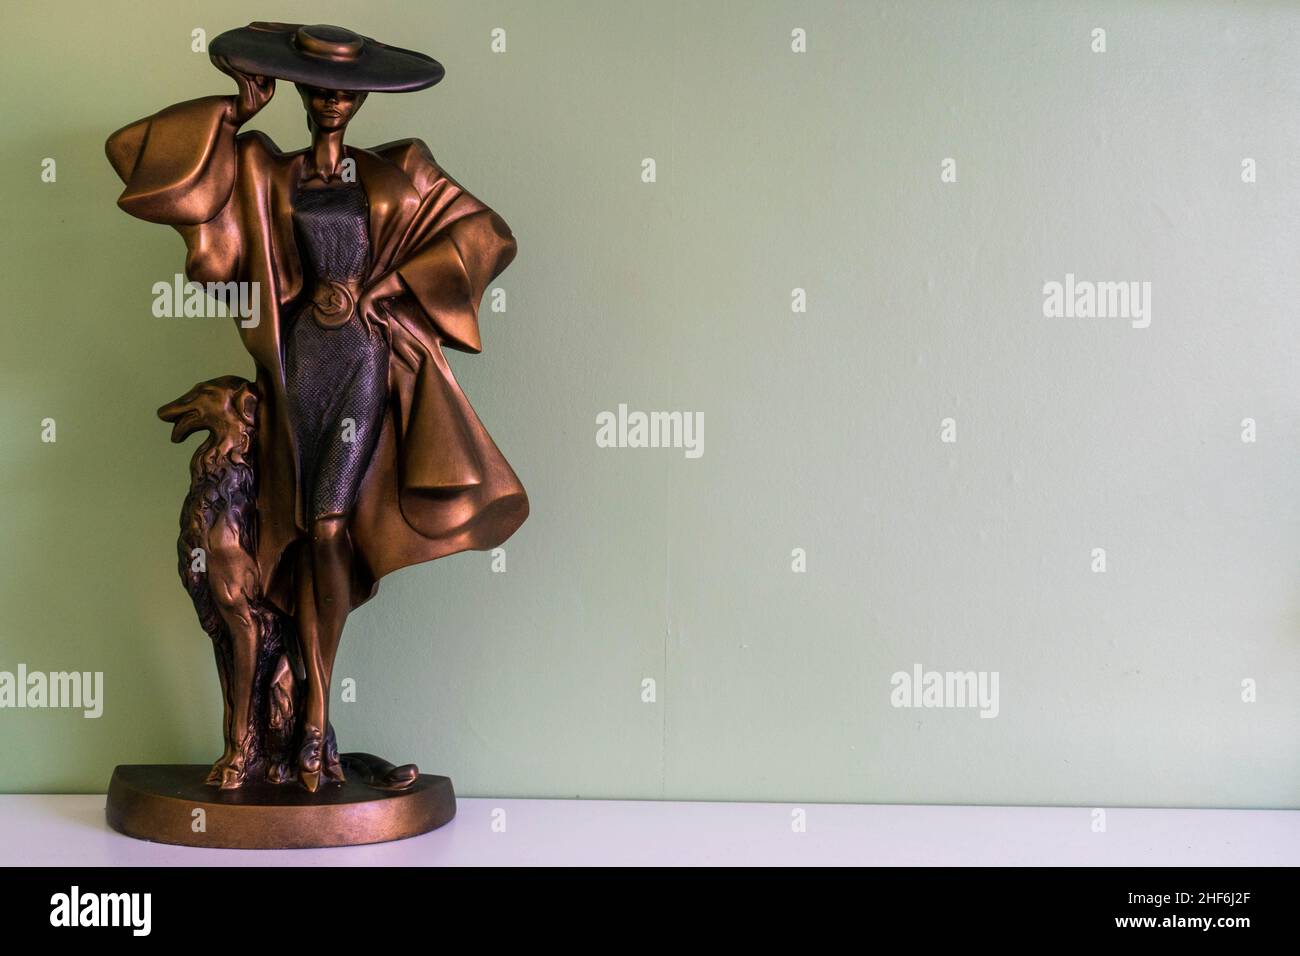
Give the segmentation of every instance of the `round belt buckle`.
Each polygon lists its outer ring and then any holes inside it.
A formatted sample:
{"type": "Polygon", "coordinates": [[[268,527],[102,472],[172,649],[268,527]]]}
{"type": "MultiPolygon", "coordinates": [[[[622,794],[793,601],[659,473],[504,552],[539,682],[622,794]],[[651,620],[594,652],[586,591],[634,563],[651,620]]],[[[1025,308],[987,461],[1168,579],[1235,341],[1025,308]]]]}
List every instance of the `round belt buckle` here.
{"type": "Polygon", "coordinates": [[[355,313],[355,299],[347,284],[330,280],[318,284],[313,296],[313,315],[317,324],[325,328],[337,328],[347,323],[355,313]]]}

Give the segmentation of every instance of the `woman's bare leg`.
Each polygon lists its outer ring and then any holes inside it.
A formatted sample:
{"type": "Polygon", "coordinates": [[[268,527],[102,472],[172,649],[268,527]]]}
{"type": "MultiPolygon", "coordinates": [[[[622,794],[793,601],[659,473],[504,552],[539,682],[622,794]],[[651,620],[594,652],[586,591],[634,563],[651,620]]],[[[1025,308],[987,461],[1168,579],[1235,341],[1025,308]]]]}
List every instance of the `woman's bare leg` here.
{"type": "Polygon", "coordinates": [[[337,515],[318,519],[312,525],[312,556],[316,589],[316,607],[320,640],[320,655],[326,695],[321,713],[323,729],[328,715],[328,694],[335,657],[351,604],[352,564],[353,554],[346,516],[337,515]]]}
{"type": "Polygon", "coordinates": [[[336,515],[315,519],[312,524],[309,546],[305,552],[312,593],[300,608],[299,618],[303,633],[304,664],[307,675],[303,744],[299,759],[299,772],[304,785],[310,792],[318,788],[323,764],[324,737],[328,724],[328,707],[333,665],[350,606],[352,549],[345,516],[336,515]]]}
{"type": "Polygon", "coordinates": [[[313,567],[310,547],[304,544],[299,551],[297,566],[297,623],[302,661],[305,672],[307,692],[301,722],[302,736],[298,761],[299,780],[307,790],[314,792],[319,785],[323,736],[323,725],[315,723],[311,700],[320,698],[319,684],[324,679],[318,663],[320,658],[313,567]]]}

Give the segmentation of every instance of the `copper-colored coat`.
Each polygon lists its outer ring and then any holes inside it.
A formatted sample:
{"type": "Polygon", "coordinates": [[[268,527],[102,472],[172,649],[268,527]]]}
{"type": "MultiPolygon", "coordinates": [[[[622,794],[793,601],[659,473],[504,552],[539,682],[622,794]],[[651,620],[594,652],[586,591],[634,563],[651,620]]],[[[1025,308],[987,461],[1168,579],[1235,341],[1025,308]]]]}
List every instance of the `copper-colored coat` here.
{"type": "MultiPolygon", "coordinates": [[[[389,301],[390,397],[380,440],[360,489],[351,531],[356,555],[353,606],[372,596],[379,578],[392,570],[467,549],[492,549],[511,535],[528,515],[528,501],[520,482],[485,430],[452,375],[441,347],[480,352],[477,309],[484,290],[515,256],[516,244],[506,223],[441,170],[421,140],[405,140],[370,149],[344,148],[369,199],[371,255],[367,284],[396,271],[407,293],[389,301]]],[[[303,507],[294,440],[286,415],[281,324],[304,287],[291,216],[291,191],[299,179],[306,152],[282,153],[262,132],[237,133],[230,97],[213,96],[178,104],[117,131],[107,142],[108,157],[126,185],[118,206],[138,218],[174,226],[188,245],[186,276],[197,282],[259,282],[260,324],[239,331],[255,364],[261,394],[258,429],[258,563],[268,596],[285,610],[292,610],[291,562],[283,560],[287,547],[304,534],[303,507]]]]}

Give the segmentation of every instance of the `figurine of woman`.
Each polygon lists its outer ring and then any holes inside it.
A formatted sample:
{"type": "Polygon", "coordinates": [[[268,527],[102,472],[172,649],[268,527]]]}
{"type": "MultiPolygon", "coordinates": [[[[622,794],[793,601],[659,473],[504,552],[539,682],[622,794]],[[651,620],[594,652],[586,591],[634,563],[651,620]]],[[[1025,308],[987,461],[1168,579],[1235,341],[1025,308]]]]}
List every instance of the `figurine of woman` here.
{"type": "MultiPolygon", "coordinates": [[[[264,596],[296,621],[306,685],[296,775],[309,792],[344,774],[327,740],[329,692],[334,659],[349,611],[375,594],[379,577],[396,569],[467,549],[492,549],[507,539],[528,516],[526,493],[456,383],[441,348],[479,352],[478,306],[484,291],[512,260],[517,247],[506,223],[441,170],[423,142],[411,138],[364,150],[344,143],[345,129],[371,92],[413,92],[436,84],[445,72],[435,60],[331,26],[258,23],[219,36],[209,47],[213,63],[236,81],[238,93],[183,102],[118,130],[107,142],[108,158],[126,185],[118,205],[140,219],[175,226],[187,244],[186,274],[191,281],[254,283],[258,321],[238,324],[257,371],[257,567],[264,596]],[[311,147],[284,154],[264,133],[239,131],[273,97],[276,78],[295,82],[306,111],[311,147]]],[[[238,753],[232,759],[234,780],[242,774],[238,753]]]]}

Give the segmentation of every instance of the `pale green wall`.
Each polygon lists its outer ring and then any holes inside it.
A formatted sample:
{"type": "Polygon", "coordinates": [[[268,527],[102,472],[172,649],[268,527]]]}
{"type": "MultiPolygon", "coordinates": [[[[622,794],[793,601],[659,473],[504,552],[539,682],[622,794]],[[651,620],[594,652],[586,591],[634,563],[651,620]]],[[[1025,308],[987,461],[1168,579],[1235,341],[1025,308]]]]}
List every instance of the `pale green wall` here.
{"type": "MultiPolygon", "coordinates": [[[[360,700],[333,710],[343,743],[450,774],[464,795],[1300,807],[1300,410],[1297,399],[1300,220],[1300,11],[1280,3],[757,3],[753,2],[173,3],[9,3],[5,16],[3,167],[0,668],[104,670],[107,712],[95,721],[64,711],[0,711],[0,790],[102,790],[116,762],[209,761],[219,750],[217,689],[208,646],[174,574],[173,540],[191,446],[173,447],[152,411],[199,379],[252,368],[225,323],[151,318],[149,286],[182,266],[179,238],[121,213],[101,142],[116,127],[174,101],[230,89],[188,39],[262,18],[334,22],[441,58],[448,80],[424,94],[371,97],[351,133],[360,145],[419,135],[448,170],[510,221],[522,251],[503,279],[510,311],[484,317],[484,354],[451,358],[462,385],[530,491],[534,515],[509,545],[505,575],[477,552],[399,572],[348,625],[337,674],[357,678],[360,700]],[[1065,276],[1153,281],[1153,325],[1042,318],[1041,284],[1065,276]],[[888,677],[913,665],[1001,672],[1001,715],[893,709],[888,677]],[[596,448],[595,415],[619,405],[704,412],[706,454],[596,448]],[[939,443],[940,419],[957,418],[958,444],[939,443]],[[1091,548],[1108,549],[1108,573],[1090,573],[1091,548]],[[958,159],[958,183],[939,183],[939,162],[958,159]],[[40,183],[41,158],[57,158],[58,183],[40,183]],[[808,289],[809,313],[791,314],[792,288],[808,289]],[[809,52],[790,53],[791,28],[808,30],[809,52]],[[508,54],[488,51],[495,26],[508,30],[508,54]],[[657,158],[658,183],[640,182],[641,158],[657,158]],[[1108,29],[1108,53],[1088,49],[1094,26],[1108,29]],[[1239,441],[1242,418],[1258,420],[1258,443],[1239,441]],[[808,550],[808,573],[790,572],[793,547],[808,550]],[[1245,156],[1258,160],[1258,183],[1239,181],[1245,156]],[[38,440],[44,417],[57,419],[57,444],[38,440]],[[1258,681],[1258,702],[1240,701],[1241,679],[1258,681]],[[658,681],[658,703],[640,701],[644,677],[658,681]]],[[[286,85],[257,123],[287,148],[306,142],[300,106],[286,85]]]]}

